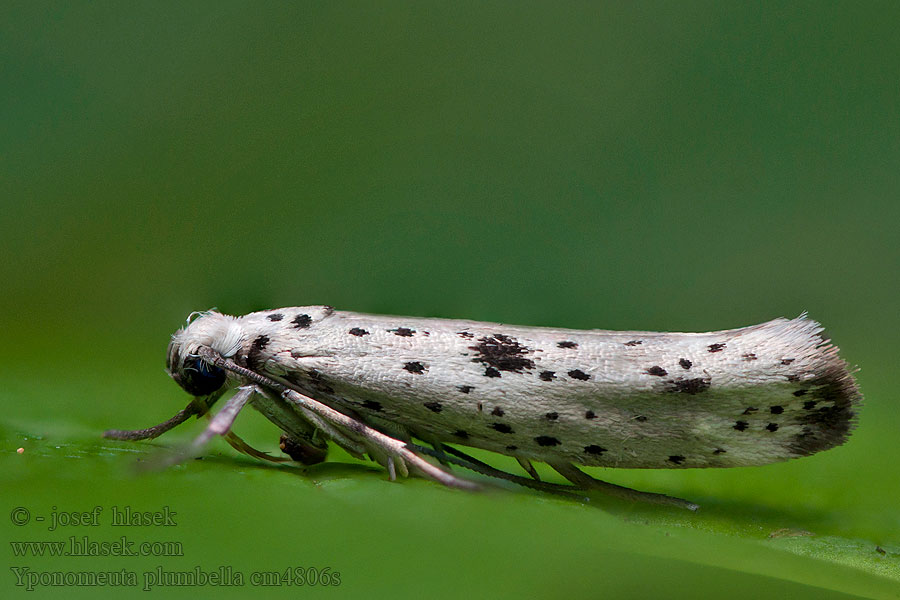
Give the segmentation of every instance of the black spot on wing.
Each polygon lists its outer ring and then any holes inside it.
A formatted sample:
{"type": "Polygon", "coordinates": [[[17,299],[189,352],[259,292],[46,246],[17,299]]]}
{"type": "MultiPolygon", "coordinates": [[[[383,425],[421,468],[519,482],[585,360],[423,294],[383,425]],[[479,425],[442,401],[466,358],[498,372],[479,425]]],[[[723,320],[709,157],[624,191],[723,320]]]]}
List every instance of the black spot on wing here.
{"type": "Polygon", "coordinates": [[[513,451],[517,450],[519,448],[515,445],[508,445],[507,447],[506,445],[506,450],[513,451]]]}
{"type": "Polygon", "coordinates": [[[755,353],[747,353],[742,355],[742,359],[750,361],[751,360],[757,360],[757,357],[755,353]]]}
{"type": "Polygon", "coordinates": [[[281,321],[283,318],[283,314],[279,313],[273,313],[275,314],[271,314],[267,315],[267,319],[273,322],[281,321]]]}
{"type": "Polygon", "coordinates": [[[669,373],[666,370],[659,366],[653,366],[645,370],[646,374],[654,376],[665,376],[669,373]]]}
{"type": "Polygon", "coordinates": [[[738,431],[744,431],[748,428],[749,424],[748,422],[744,421],[737,421],[733,427],[733,429],[737,430],[738,431]]]}
{"type": "Polygon", "coordinates": [[[684,358],[679,359],[679,364],[683,369],[687,370],[691,368],[692,364],[693,363],[689,360],[684,358]]]}
{"type": "Polygon", "coordinates": [[[584,452],[587,454],[596,455],[600,455],[607,451],[607,449],[600,446],[592,444],[584,447],[584,452]]]}
{"type": "Polygon", "coordinates": [[[591,410],[587,410],[585,413],[585,418],[590,420],[591,419],[595,419],[597,415],[596,414],[595,412],[591,410]]]}
{"type": "Polygon", "coordinates": [[[716,448],[713,452],[714,455],[722,454],[727,452],[727,450],[720,448],[716,448]]]}
{"type": "Polygon", "coordinates": [[[457,386],[457,390],[462,393],[465,394],[469,394],[474,388],[473,386],[467,385],[459,385],[461,386],[457,386]]]}
{"type": "Polygon", "coordinates": [[[270,341],[269,337],[265,335],[260,335],[253,341],[247,355],[246,360],[247,368],[253,371],[258,371],[262,352],[266,347],[270,341]]]}
{"type": "Polygon", "coordinates": [[[786,358],[781,360],[781,365],[789,365],[795,361],[795,359],[793,358],[786,358]]]}
{"type": "Polygon", "coordinates": [[[801,389],[793,392],[792,394],[796,397],[804,396],[807,392],[807,390],[805,389],[801,389]]]}
{"type": "Polygon", "coordinates": [[[411,373],[416,374],[423,374],[428,368],[420,362],[416,361],[404,363],[403,369],[411,373]]]}
{"type": "Polygon", "coordinates": [[[435,413],[440,413],[443,408],[440,402],[432,401],[423,403],[423,406],[435,413]]]}
{"type": "Polygon", "coordinates": [[[362,407],[366,409],[378,412],[382,411],[383,407],[379,402],[371,400],[366,400],[362,403],[362,407]]]}
{"type": "Polygon", "coordinates": [[[459,429],[461,430],[456,430],[452,435],[460,439],[467,439],[470,437],[468,433],[464,430],[459,429]]]}
{"type": "Polygon", "coordinates": [[[700,377],[696,378],[680,378],[668,381],[670,392],[683,393],[693,395],[706,391],[710,387],[711,383],[709,378],[700,377]]]}
{"type": "Polygon", "coordinates": [[[456,334],[465,339],[470,339],[474,337],[474,334],[470,332],[464,331],[461,332],[456,332],[458,333],[456,334]]]}
{"type": "Polygon", "coordinates": [[[512,427],[507,424],[503,423],[494,423],[489,426],[493,429],[501,433],[508,434],[514,433],[512,427]]]}
{"type": "Polygon", "coordinates": [[[685,457],[680,455],[673,455],[668,457],[668,462],[670,462],[674,464],[679,465],[683,464],[685,460],[685,457]]]}
{"type": "Polygon", "coordinates": [[[398,336],[403,337],[412,337],[416,332],[415,330],[408,328],[402,327],[397,328],[388,330],[388,331],[393,333],[398,336]]]}
{"type": "Polygon", "coordinates": [[[725,349],[727,344],[723,343],[715,343],[708,346],[708,352],[713,353],[719,352],[725,349]]]}
{"type": "Polygon", "coordinates": [[[295,328],[301,329],[306,328],[310,326],[312,322],[312,318],[307,314],[298,314],[291,322],[295,328]]]}
{"type": "Polygon", "coordinates": [[[534,361],[527,357],[532,350],[520,344],[515,338],[502,334],[496,334],[479,338],[479,344],[475,346],[470,346],[469,349],[477,351],[479,355],[471,360],[475,362],[479,362],[498,371],[521,373],[525,370],[534,368],[534,361]]]}
{"type": "Polygon", "coordinates": [[[742,415],[750,415],[758,411],[760,409],[750,406],[752,407],[747,407],[742,413],[742,415]]]}
{"type": "Polygon", "coordinates": [[[774,405],[776,406],[770,406],[770,413],[773,414],[782,414],[784,411],[784,407],[779,405],[774,405]]]}
{"type": "Polygon", "coordinates": [[[557,438],[550,436],[541,435],[534,438],[538,445],[544,447],[548,447],[560,445],[561,443],[557,438]]]}
{"type": "Polygon", "coordinates": [[[579,369],[575,369],[567,372],[568,376],[574,379],[582,381],[586,381],[590,379],[590,375],[579,369]]]}
{"type": "Polygon", "coordinates": [[[549,412],[544,415],[544,416],[547,420],[551,421],[555,421],[559,419],[559,414],[556,412],[549,412]]]}
{"type": "Polygon", "coordinates": [[[626,344],[623,345],[632,347],[637,346],[642,344],[642,340],[633,340],[625,343],[626,344]]]}
{"type": "Polygon", "coordinates": [[[564,349],[574,349],[578,347],[577,343],[573,341],[561,341],[557,343],[557,347],[564,349]]]}
{"type": "Polygon", "coordinates": [[[546,371],[542,371],[539,375],[539,378],[544,381],[552,381],[556,377],[554,371],[544,370],[546,371]]]}
{"type": "Polygon", "coordinates": [[[501,377],[501,373],[496,369],[493,367],[487,367],[483,375],[487,377],[496,378],[497,378],[501,377]]]}
{"type": "Polygon", "coordinates": [[[366,335],[370,335],[368,331],[364,329],[356,327],[352,328],[348,331],[349,334],[354,336],[361,337],[366,335]]]}
{"type": "Polygon", "coordinates": [[[491,415],[499,417],[501,417],[505,414],[503,409],[499,407],[495,407],[491,412],[491,415]]]}
{"type": "Polygon", "coordinates": [[[765,429],[771,432],[775,432],[779,429],[779,425],[776,423],[769,423],[766,427],[765,429]]]}

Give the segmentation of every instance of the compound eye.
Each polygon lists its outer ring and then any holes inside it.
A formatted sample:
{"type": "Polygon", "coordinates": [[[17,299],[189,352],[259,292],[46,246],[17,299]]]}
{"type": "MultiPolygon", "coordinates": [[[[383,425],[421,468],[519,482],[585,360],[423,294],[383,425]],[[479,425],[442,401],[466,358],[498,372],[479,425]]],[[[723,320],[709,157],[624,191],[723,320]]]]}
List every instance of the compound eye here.
{"type": "Polygon", "coordinates": [[[195,396],[207,396],[220,389],[226,381],[226,375],[224,370],[210,365],[198,358],[187,358],[181,370],[181,376],[177,378],[177,382],[189,393],[195,396]]]}

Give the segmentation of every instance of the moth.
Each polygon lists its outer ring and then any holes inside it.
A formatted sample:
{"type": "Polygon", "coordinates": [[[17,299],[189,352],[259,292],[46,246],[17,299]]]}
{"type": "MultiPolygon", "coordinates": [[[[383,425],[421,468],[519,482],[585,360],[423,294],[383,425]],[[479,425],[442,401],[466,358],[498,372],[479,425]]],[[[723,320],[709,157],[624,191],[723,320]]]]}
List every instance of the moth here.
{"type": "Polygon", "coordinates": [[[104,432],[107,438],[133,440],[154,438],[192,417],[208,416],[214,403],[230,390],[236,390],[189,448],[171,457],[170,463],[198,450],[215,435],[223,435],[236,449],[259,458],[315,464],[325,459],[330,441],[359,458],[367,456],[385,467],[391,479],[413,473],[458,488],[475,489],[480,484],[450,472],[451,464],[547,491],[598,489],[619,496],[697,509],[693,503],[663,495],[633,490],[594,479],[579,467],[664,468],[734,467],[766,464],[812,454],[843,444],[853,428],[861,395],[847,366],[818,323],[806,317],[778,319],[750,327],[703,333],[667,333],[526,327],[462,320],[369,315],[335,310],[327,305],[265,310],[238,317],[213,312],[195,313],[169,343],[166,366],[169,375],[193,397],[187,407],[169,420],[144,430],[104,432]],[[271,457],[250,447],[230,431],[237,415],[248,403],[282,430],[280,447],[290,458],[271,457]],[[514,456],[530,478],[498,470],[460,451],[458,445],[514,456]],[[546,462],[574,485],[542,482],[532,463],[546,462]]]}

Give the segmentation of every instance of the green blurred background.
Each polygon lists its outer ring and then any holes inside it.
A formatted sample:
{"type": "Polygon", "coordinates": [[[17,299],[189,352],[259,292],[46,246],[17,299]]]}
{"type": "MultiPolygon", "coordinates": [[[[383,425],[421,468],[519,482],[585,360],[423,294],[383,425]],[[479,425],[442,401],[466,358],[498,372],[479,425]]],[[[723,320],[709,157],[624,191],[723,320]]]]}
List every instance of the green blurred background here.
{"type": "MultiPolygon", "coordinates": [[[[319,593],[355,597],[766,597],[900,597],[900,471],[897,467],[900,416],[896,399],[900,191],[900,9],[896,3],[771,3],[765,8],[728,2],[552,3],[6,2],[0,9],[0,354],[0,486],[3,541],[119,538],[124,530],[107,526],[111,505],[178,511],[178,527],[128,529],[129,539],[183,542],[183,557],[16,557],[11,546],[0,549],[8,566],[41,571],[132,570],[175,570],[330,568],[341,573],[340,588],[156,588],[157,596],[319,593]],[[161,370],[168,337],[192,311],[215,307],[227,313],[318,303],[365,312],[466,318],[560,327],[699,331],[742,326],[809,310],[855,365],[866,402],[857,431],[845,447],[789,464],[721,471],[596,471],[592,474],[625,485],[687,497],[703,504],[699,515],[597,499],[584,505],[521,490],[469,495],[419,480],[390,484],[382,473],[335,450],[332,462],[305,471],[256,464],[216,440],[203,459],[136,478],[132,465],[198,433],[197,423],[146,444],[101,441],[102,429],[146,427],[170,416],[188,400],[161,370]],[[35,522],[16,528],[5,515],[19,505],[38,515],[89,509],[104,506],[102,526],[51,531],[35,522]]],[[[278,431],[256,415],[244,414],[235,430],[255,444],[275,451],[278,431]]],[[[27,596],[121,597],[122,588],[41,588],[27,596]]],[[[6,569],[0,594],[27,594],[6,569]]]]}

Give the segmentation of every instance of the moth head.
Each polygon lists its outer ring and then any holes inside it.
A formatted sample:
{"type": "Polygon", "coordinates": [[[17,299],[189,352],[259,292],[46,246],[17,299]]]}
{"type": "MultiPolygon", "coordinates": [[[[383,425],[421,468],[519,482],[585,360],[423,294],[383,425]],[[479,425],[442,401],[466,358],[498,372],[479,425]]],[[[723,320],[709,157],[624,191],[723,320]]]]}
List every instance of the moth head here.
{"type": "Polygon", "coordinates": [[[199,356],[199,350],[204,347],[212,349],[224,357],[233,357],[241,346],[244,335],[235,318],[210,311],[203,313],[189,321],[187,326],[177,331],[173,336],[167,351],[166,370],[176,383],[186,391],[197,398],[210,398],[214,401],[227,389],[228,377],[224,370],[208,363],[199,356]]]}

